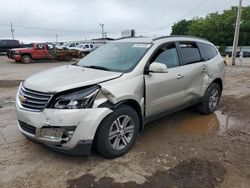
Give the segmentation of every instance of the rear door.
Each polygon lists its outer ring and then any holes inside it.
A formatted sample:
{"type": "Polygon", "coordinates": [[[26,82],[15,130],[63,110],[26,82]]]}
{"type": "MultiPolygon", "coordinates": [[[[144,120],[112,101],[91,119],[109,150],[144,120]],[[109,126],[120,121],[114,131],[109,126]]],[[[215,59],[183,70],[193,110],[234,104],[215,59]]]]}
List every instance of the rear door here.
{"type": "Polygon", "coordinates": [[[203,83],[204,89],[203,93],[205,91],[208,85],[210,85],[211,82],[217,78],[224,78],[225,71],[225,67],[224,60],[218,52],[216,48],[212,45],[207,43],[202,43],[200,42],[196,44],[198,44],[201,54],[201,56],[204,61],[203,60],[204,66],[204,78],[203,83]]]}
{"type": "Polygon", "coordinates": [[[176,45],[176,43],[168,43],[159,47],[155,52],[153,56],[149,62],[149,64],[156,62],[165,64],[168,68],[168,73],[150,73],[145,75],[145,87],[146,109],[146,116],[148,117],[170,110],[179,106],[183,104],[184,90],[184,86],[185,82],[184,78],[182,74],[182,68],[180,65],[180,60],[176,45]]]}
{"type": "Polygon", "coordinates": [[[192,41],[179,41],[179,49],[181,54],[182,60],[182,64],[183,70],[182,74],[184,75],[185,79],[185,92],[184,97],[183,99],[184,103],[188,103],[194,101],[198,99],[202,96],[203,84],[203,82],[205,74],[205,70],[206,70],[202,59],[200,53],[197,43],[192,41]]]}

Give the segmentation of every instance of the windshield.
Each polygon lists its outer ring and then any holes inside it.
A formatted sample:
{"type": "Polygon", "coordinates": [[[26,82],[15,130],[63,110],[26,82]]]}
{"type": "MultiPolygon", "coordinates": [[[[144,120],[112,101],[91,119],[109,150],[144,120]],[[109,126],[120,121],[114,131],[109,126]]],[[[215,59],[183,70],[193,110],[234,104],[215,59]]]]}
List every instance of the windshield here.
{"type": "Polygon", "coordinates": [[[123,72],[127,72],[133,69],[141,59],[151,46],[151,44],[149,43],[128,43],[123,42],[119,43],[112,43],[106,44],[91,53],[79,61],[78,66],[88,67],[110,71],[123,72]]]}

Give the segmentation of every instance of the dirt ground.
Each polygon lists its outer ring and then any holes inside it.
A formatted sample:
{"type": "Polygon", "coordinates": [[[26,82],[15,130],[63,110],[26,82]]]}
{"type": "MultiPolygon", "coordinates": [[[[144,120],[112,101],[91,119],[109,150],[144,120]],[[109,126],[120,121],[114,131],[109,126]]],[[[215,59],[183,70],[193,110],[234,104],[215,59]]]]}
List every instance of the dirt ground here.
{"type": "MultiPolygon", "coordinates": [[[[67,156],[48,150],[41,146],[31,142],[24,138],[17,130],[14,104],[17,87],[0,87],[0,187],[6,188],[19,187],[105,187],[195,187],[236,187],[246,188],[250,187],[250,90],[250,60],[242,65],[233,67],[227,66],[226,80],[219,110],[211,115],[201,115],[192,108],[187,109],[164,118],[147,125],[144,132],[139,137],[131,151],[123,157],[111,160],[104,159],[94,152],[89,157],[77,157],[67,156]]],[[[7,60],[0,57],[0,67],[2,62],[7,60]]],[[[28,74],[33,71],[27,70],[28,74]]]]}
{"type": "Polygon", "coordinates": [[[4,81],[9,80],[22,80],[35,73],[38,72],[51,68],[72,63],[74,62],[68,62],[58,61],[60,62],[52,61],[45,61],[33,62],[30,64],[23,64],[19,62],[15,62],[14,60],[6,58],[7,57],[3,55],[1,56],[0,57],[0,78],[1,82],[3,79],[4,81]]]}

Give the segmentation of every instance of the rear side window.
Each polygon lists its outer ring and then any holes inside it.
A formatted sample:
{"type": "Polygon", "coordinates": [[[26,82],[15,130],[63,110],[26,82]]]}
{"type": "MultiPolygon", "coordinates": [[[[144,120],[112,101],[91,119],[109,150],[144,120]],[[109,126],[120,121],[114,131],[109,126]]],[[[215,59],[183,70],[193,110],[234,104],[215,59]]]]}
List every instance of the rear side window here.
{"type": "Polygon", "coordinates": [[[18,41],[14,40],[10,40],[9,42],[8,40],[8,44],[11,46],[15,46],[18,45],[18,41]]]}
{"type": "Polygon", "coordinates": [[[0,42],[0,46],[6,46],[7,44],[8,43],[4,40],[3,40],[1,41],[0,42]]]}
{"type": "Polygon", "coordinates": [[[179,59],[177,51],[175,44],[176,43],[169,43],[164,45],[157,50],[151,61],[152,62],[156,62],[164,64],[169,68],[171,68],[179,66],[179,59]]]}
{"type": "Polygon", "coordinates": [[[197,45],[195,42],[191,42],[187,41],[189,42],[179,42],[180,46],[181,52],[183,62],[183,66],[184,65],[200,62],[202,61],[201,58],[198,46],[197,45]]]}
{"type": "Polygon", "coordinates": [[[206,60],[205,61],[209,60],[213,58],[218,54],[214,46],[208,44],[202,43],[198,43],[198,45],[200,49],[202,60],[206,60]]]}

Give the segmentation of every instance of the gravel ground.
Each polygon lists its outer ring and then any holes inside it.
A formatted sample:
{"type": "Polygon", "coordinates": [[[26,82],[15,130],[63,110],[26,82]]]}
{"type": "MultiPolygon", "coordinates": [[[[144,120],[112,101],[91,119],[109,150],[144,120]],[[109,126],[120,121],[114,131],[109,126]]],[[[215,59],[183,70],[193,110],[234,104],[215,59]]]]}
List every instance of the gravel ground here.
{"type": "MultiPolygon", "coordinates": [[[[194,109],[190,108],[156,121],[146,126],[145,130],[139,137],[131,151],[125,156],[112,160],[104,159],[94,152],[89,157],[72,157],[53,152],[24,138],[17,130],[14,103],[17,87],[5,87],[3,83],[0,88],[0,187],[98,187],[221,187],[225,188],[232,187],[250,187],[250,116],[250,61],[241,66],[227,67],[226,80],[219,111],[213,114],[204,116],[197,113],[194,109]]],[[[64,63],[45,62],[28,65],[14,64],[2,56],[0,62],[0,80],[20,80],[35,72],[64,63]],[[9,72],[8,66],[13,67],[9,72]]]]}

